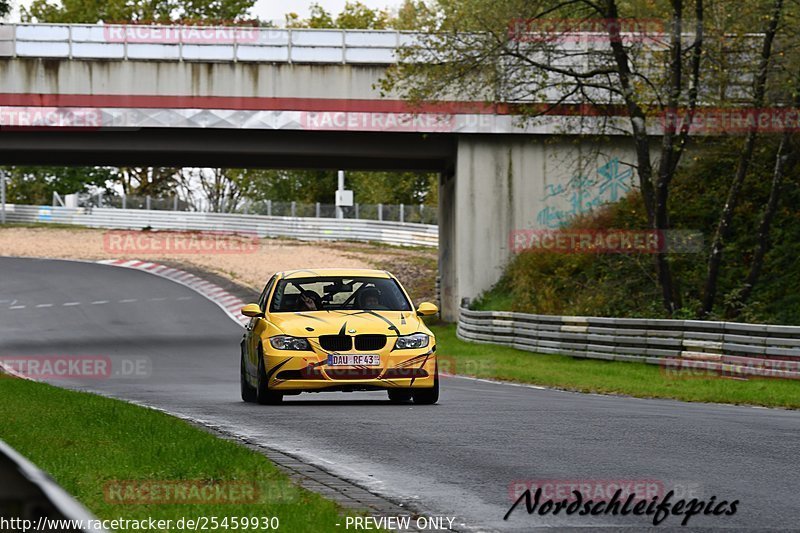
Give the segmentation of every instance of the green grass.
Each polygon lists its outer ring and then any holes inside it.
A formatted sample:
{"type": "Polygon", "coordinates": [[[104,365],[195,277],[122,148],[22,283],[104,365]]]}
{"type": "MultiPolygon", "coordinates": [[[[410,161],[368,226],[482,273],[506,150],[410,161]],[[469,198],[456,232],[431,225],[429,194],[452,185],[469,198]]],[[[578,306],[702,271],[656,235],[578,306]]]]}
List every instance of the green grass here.
{"type": "Polygon", "coordinates": [[[506,291],[496,291],[487,291],[474,301],[471,307],[476,310],[510,310],[514,308],[515,299],[513,295],[506,291]]]}
{"type": "Polygon", "coordinates": [[[0,224],[0,229],[22,228],[29,229],[40,229],[44,228],[51,229],[67,229],[100,231],[96,228],[91,228],[87,226],[62,223],[46,222],[8,222],[5,224],[0,224]]]}
{"type": "Polygon", "coordinates": [[[456,337],[455,325],[434,324],[429,326],[437,337],[437,354],[442,360],[441,367],[452,366],[458,374],[523,383],[527,383],[584,392],[619,394],[645,398],[671,398],[685,401],[742,404],[800,409],[800,382],[793,380],[757,379],[743,380],[718,377],[680,377],[672,375],[659,366],[642,363],[581,359],[560,355],[538,354],[503,346],[462,341],[456,337]]]}
{"type": "Polygon", "coordinates": [[[2,410],[1,438],[53,477],[63,487],[102,519],[143,519],[148,517],[177,520],[182,517],[279,517],[281,532],[339,531],[336,522],[343,522],[338,505],[294,485],[265,457],[240,445],[214,436],[166,414],[104,397],[56,388],[48,385],[3,377],[0,381],[0,403],[2,410]],[[129,481],[149,481],[165,485],[171,482],[194,481],[221,483],[236,482],[255,489],[256,499],[247,503],[203,503],[130,504],[104,495],[104,488],[129,481]]]}

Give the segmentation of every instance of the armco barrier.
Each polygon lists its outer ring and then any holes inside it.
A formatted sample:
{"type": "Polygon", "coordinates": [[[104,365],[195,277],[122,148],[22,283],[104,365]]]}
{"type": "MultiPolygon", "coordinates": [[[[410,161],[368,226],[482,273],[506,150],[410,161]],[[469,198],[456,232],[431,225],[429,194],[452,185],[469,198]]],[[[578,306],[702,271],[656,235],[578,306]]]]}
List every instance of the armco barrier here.
{"type": "Polygon", "coordinates": [[[434,225],[354,219],[282,217],[254,215],[165,211],[105,208],[91,209],[8,204],[5,209],[7,222],[29,223],[34,222],[68,224],[99,228],[122,229],[142,229],[147,227],[158,230],[226,231],[253,234],[263,237],[287,237],[305,240],[339,240],[372,241],[395,245],[438,246],[438,227],[434,225]]]}
{"type": "Polygon", "coordinates": [[[414,44],[415,33],[385,30],[292,29],[239,26],[234,27],[95,24],[2,24],[0,28],[0,56],[50,58],[200,61],[248,61],[296,63],[361,64],[389,65],[397,61],[396,53],[397,47],[414,44]]]}
{"type": "Polygon", "coordinates": [[[39,469],[0,439],[0,519],[6,520],[6,527],[0,527],[1,531],[24,531],[23,524],[28,524],[27,531],[80,531],[88,533],[105,533],[105,530],[87,527],[98,521],[87,510],[60,487],[45,473],[39,469]],[[72,527],[56,522],[61,520],[72,520],[72,527]],[[82,524],[83,528],[76,528],[74,524],[82,524]]]}
{"type": "Polygon", "coordinates": [[[697,368],[743,376],[764,376],[800,379],[800,327],[708,321],[537,315],[511,312],[477,311],[462,308],[456,333],[462,340],[502,344],[525,350],[548,354],[556,353],[585,358],[643,362],[675,368],[697,368]]]}

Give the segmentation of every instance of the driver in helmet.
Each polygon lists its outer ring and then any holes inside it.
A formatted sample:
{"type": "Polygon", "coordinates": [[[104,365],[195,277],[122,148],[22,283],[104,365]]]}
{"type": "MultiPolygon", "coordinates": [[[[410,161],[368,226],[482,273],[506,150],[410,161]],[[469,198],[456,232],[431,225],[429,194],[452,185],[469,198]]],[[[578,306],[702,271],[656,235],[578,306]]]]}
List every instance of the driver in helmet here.
{"type": "Polygon", "coordinates": [[[377,288],[372,287],[364,289],[359,296],[359,299],[361,304],[361,308],[365,310],[388,310],[388,308],[381,304],[381,293],[377,288]]]}

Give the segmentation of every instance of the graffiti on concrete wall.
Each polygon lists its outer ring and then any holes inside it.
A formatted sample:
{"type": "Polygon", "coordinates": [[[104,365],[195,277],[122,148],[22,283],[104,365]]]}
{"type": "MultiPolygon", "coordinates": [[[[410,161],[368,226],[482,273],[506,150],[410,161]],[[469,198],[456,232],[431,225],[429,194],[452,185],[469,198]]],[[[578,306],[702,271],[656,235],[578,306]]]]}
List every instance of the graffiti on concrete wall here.
{"type": "Polygon", "coordinates": [[[545,205],[536,215],[537,224],[543,227],[552,228],[559,228],[572,217],[590,211],[603,204],[616,201],[623,197],[632,188],[633,171],[631,167],[624,164],[616,157],[596,168],[593,175],[576,174],[565,183],[547,185],[544,194],[539,200],[545,205]]]}

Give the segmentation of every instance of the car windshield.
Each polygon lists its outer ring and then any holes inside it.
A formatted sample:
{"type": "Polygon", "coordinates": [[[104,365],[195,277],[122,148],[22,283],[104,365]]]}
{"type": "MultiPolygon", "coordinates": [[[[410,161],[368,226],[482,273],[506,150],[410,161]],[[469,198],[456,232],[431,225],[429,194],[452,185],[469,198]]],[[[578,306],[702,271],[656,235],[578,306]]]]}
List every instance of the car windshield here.
{"type": "Polygon", "coordinates": [[[324,277],[292,278],[279,281],[271,301],[270,312],[280,312],[334,310],[371,310],[410,311],[412,307],[399,285],[393,278],[328,276],[324,277]]]}

